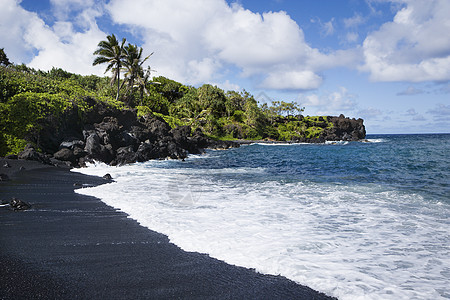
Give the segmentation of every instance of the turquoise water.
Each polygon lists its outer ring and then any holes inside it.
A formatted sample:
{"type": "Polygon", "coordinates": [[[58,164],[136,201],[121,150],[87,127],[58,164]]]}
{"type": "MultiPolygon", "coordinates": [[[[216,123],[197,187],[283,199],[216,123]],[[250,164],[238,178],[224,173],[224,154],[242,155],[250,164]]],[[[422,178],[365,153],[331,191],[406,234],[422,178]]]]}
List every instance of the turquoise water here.
{"type": "MultiPolygon", "coordinates": [[[[184,168],[209,168],[213,169],[230,168],[264,168],[266,171],[258,176],[251,176],[244,180],[255,181],[275,180],[284,182],[305,180],[318,183],[349,184],[376,184],[408,192],[416,192],[423,196],[430,201],[442,201],[450,204],[450,134],[432,135],[372,135],[367,138],[374,142],[366,143],[354,142],[335,145],[315,144],[288,145],[282,146],[253,145],[230,151],[215,153],[212,158],[203,160],[195,160],[184,163],[184,168]]],[[[217,174],[217,180],[226,179],[227,174],[217,174]]],[[[228,180],[242,180],[233,174],[228,180]]],[[[164,167],[178,167],[178,164],[164,167]]]]}
{"type": "Polygon", "coordinates": [[[108,172],[114,177],[115,183],[77,191],[101,198],[105,203],[122,210],[148,228],[168,235],[172,242],[186,250],[205,253],[232,264],[253,268],[260,272],[281,275],[341,299],[450,299],[450,179],[450,134],[432,135],[390,135],[368,136],[369,142],[332,143],[326,144],[268,145],[255,144],[225,151],[209,151],[205,155],[189,157],[186,161],[153,161],[116,168],[97,164],[81,171],[88,174],[102,175],[108,172]]]}

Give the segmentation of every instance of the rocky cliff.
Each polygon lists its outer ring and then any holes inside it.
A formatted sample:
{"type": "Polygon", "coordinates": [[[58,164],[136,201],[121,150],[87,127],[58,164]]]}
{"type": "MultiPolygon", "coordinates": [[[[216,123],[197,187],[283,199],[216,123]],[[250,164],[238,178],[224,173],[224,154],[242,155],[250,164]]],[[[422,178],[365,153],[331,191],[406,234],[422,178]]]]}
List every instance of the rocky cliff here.
{"type": "Polygon", "coordinates": [[[322,143],[326,141],[358,141],[364,139],[366,135],[365,127],[363,123],[363,119],[351,119],[341,114],[340,116],[336,117],[337,116],[318,117],[316,121],[311,122],[307,125],[311,128],[320,128],[320,134],[318,137],[308,138],[304,136],[300,136],[292,138],[292,142],[322,143]]]}
{"type": "Polygon", "coordinates": [[[357,119],[353,118],[354,119],[347,118],[342,114],[338,117],[328,117],[328,120],[334,125],[330,128],[326,128],[323,133],[323,138],[327,141],[336,141],[340,140],[347,141],[356,141],[364,139],[366,136],[366,132],[365,127],[361,118],[357,119]]]}
{"type": "Polygon", "coordinates": [[[21,159],[36,160],[44,163],[57,165],[62,164],[73,166],[84,166],[86,162],[99,161],[114,165],[119,165],[156,159],[170,158],[175,159],[185,159],[188,153],[197,154],[202,152],[204,148],[223,149],[240,146],[236,143],[224,141],[216,141],[208,138],[199,130],[192,132],[190,126],[181,126],[173,129],[161,118],[150,115],[138,117],[135,110],[122,110],[114,109],[99,102],[94,104],[94,108],[81,118],[74,112],[67,112],[62,121],[57,123],[48,120],[33,142],[36,146],[28,145],[17,157],[21,159]],[[41,151],[36,151],[37,147],[41,151]]]}
{"type": "MultiPolygon", "coordinates": [[[[65,112],[64,118],[47,118],[43,124],[42,128],[31,141],[35,146],[28,145],[17,157],[21,159],[34,160],[49,164],[59,165],[63,164],[74,167],[83,166],[88,162],[99,161],[114,165],[121,165],[136,162],[142,162],[153,159],[185,159],[189,153],[194,154],[202,153],[205,148],[226,149],[233,147],[240,147],[238,143],[227,141],[216,141],[205,136],[202,131],[198,129],[194,131],[188,126],[180,126],[172,129],[163,119],[150,114],[140,117],[135,110],[120,110],[96,101],[92,100],[91,109],[81,116],[76,109],[65,112]]],[[[318,138],[294,137],[291,142],[305,142],[318,143],[328,141],[355,141],[364,139],[366,134],[362,119],[351,119],[341,115],[337,117],[317,117],[309,126],[323,130],[318,138]]]]}

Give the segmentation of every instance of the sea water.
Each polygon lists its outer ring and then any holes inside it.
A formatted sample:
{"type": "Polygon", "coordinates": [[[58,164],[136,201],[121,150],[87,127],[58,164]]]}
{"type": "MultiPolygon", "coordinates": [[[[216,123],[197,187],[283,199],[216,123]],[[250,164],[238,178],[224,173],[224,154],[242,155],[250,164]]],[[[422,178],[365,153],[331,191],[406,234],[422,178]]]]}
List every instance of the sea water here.
{"type": "Polygon", "coordinates": [[[395,135],[369,136],[369,142],[274,145],[255,144],[224,151],[209,151],[203,155],[190,156],[186,161],[173,160],[153,161],[117,167],[96,164],[77,171],[93,175],[111,174],[115,182],[96,187],[77,189],[78,193],[98,197],[107,204],[123,211],[144,226],[167,235],[172,242],[187,251],[201,252],[231,264],[255,269],[259,272],[283,276],[340,299],[450,299],[450,135],[395,135]]]}

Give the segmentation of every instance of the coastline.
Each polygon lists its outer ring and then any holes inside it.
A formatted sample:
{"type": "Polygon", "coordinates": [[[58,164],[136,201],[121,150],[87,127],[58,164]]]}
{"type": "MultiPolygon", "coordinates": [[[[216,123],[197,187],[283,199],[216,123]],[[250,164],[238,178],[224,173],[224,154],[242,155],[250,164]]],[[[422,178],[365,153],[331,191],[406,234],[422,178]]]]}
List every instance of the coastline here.
{"type": "Polygon", "coordinates": [[[42,299],[55,298],[62,299],[85,298],[98,299],[102,298],[119,299],[154,298],[249,299],[269,298],[274,299],[333,299],[325,295],[280,276],[264,275],[249,269],[232,266],[203,254],[183,251],[169,242],[166,236],[143,227],[124,213],[106,205],[98,199],[74,193],[74,184],[98,185],[108,182],[101,178],[70,172],[68,168],[57,168],[30,161],[0,159],[0,172],[8,175],[11,180],[0,183],[0,199],[7,200],[16,197],[31,204],[33,209],[15,212],[6,207],[0,207],[0,223],[3,228],[0,238],[0,259],[3,271],[0,276],[0,299],[42,299]],[[10,164],[10,168],[3,167],[5,160],[10,164]]]}

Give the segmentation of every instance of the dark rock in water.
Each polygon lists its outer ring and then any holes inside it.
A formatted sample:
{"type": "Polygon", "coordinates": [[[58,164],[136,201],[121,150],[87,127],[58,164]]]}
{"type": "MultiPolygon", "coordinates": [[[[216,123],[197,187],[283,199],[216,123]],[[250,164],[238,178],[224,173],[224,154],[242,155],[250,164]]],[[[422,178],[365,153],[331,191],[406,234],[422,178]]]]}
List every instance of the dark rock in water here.
{"type": "Polygon", "coordinates": [[[115,159],[110,163],[113,165],[122,165],[136,162],[136,154],[133,149],[133,146],[129,146],[125,147],[122,147],[118,149],[117,150],[115,159]]]}
{"type": "Polygon", "coordinates": [[[236,143],[231,141],[220,141],[211,140],[208,145],[208,148],[219,150],[234,148],[240,146],[236,143]]]}
{"type": "Polygon", "coordinates": [[[21,200],[16,198],[12,198],[12,199],[9,204],[13,210],[17,211],[18,210],[26,210],[31,208],[31,206],[30,204],[25,202],[21,200]]]}
{"type": "Polygon", "coordinates": [[[0,176],[0,181],[9,181],[10,179],[7,174],[5,174],[1,173],[0,176]]]}
{"type": "Polygon", "coordinates": [[[170,141],[167,145],[168,156],[173,159],[182,159],[187,157],[187,151],[177,145],[174,141],[170,141]]]}
{"type": "Polygon", "coordinates": [[[106,174],[102,177],[102,178],[106,180],[112,180],[112,176],[108,173],[106,174]]]}
{"type": "Polygon", "coordinates": [[[148,160],[155,159],[159,158],[159,149],[151,144],[150,141],[148,141],[140,144],[136,152],[136,161],[140,162],[144,162],[148,160]]]}
{"type": "Polygon", "coordinates": [[[19,170],[22,171],[26,170],[27,169],[23,166],[20,166],[19,170]]]}
{"type": "Polygon", "coordinates": [[[344,141],[356,141],[364,139],[366,135],[365,127],[362,119],[353,119],[347,118],[342,114],[338,117],[327,117],[329,121],[333,123],[333,128],[326,128],[323,132],[321,136],[324,140],[331,141],[343,140],[344,141]]]}
{"type": "Polygon", "coordinates": [[[21,159],[36,161],[46,164],[51,164],[50,159],[46,156],[43,154],[36,151],[33,146],[29,145],[27,145],[24,150],[18,154],[18,158],[21,159]]]}

